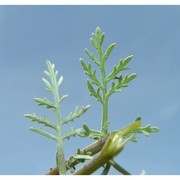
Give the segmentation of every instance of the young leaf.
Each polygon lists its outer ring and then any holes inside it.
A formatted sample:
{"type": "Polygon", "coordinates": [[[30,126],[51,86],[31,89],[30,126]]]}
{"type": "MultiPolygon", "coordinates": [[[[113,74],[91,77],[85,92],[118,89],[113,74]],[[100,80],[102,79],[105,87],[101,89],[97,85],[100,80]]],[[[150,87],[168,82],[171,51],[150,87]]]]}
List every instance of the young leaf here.
{"type": "Polygon", "coordinates": [[[133,57],[133,55],[131,55],[129,56],[123,60],[121,61],[121,65],[124,66],[128,64],[131,60],[133,57]]]}
{"type": "Polygon", "coordinates": [[[148,136],[150,133],[159,132],[159,128],[155,127],[156,126],[146,125],[148,126],[138,128],[135,132],[136,133],[140,133],[146,135],[144,136],[148,136]]]}
{"type": "Polygon", "coordinates": [[[103,32],[101,35],[100,42],[100,46],[102,46],[104,40],[105,34],[103,32]]]}
{"type": "Polygon", "coordinates": [[[51,84],[44,78],[42,78],[42,80],[46,87],[46,90],[52,92],[53,90],[53,88],[51,84]]]}
{"type": "Polygon", "coordinates": [[[63,95],[60,99],[59,97],[59,103],[61,103],[67,96],[68,98],[68,94],[65,94],[67,95],[63,95]]]}
{"type": "Polygon", "coordinates": [[[102,134],[100,131],[98,131],[90,129],[89,128],[86,124],[83,124],[83,127],[85,131],[85,134],[91,138],[96,139],[96,140],[100,138],[102,134]]]}
{"type": "Polygon", "coordinates": [[[128,75],[130,76],[127,75],[124,80],[123,82],[127,84],[128,83],[134,79],[137,75],[135,72],[134,74],[128,75]]]}
{"type": "Polygon", "coordinates": [[[34,98],[34,99],[38,104],[40,106],[46,106],[48,108],[56,108],[56,105],[48,100],[46,100],[48,99],[44,97],[43,99],[39,98],[34,98]]]}
{"type": "Polygon", "coordinates": [[[44,74],[48,76],[49,77],[50,77],[50,73],[49,72],[44,70],[44,74]]]}
{"type": "Polygon", "coordinates": [[[91,95],[96,97],[96,93],[90,81],[88,79],[87,82],[88,88],[90,92],[90,96],[91,95]]]}
{"type": "Polygon", "coordinates": [[[60,76],[60,77],[57,84],[59,88],[61,85],[63,80],[63,76],[60,76]]]}
{"type": "Polygon", "coordinates": [[[69,117],[67,117],[63,120],[63,124],[65,124],[69,122],[70,121],[74,121],[75,118],[78,118],[87,111],[90,107],[90,105],[86,105],[88,106],[83,107],[80,109],[79,110],[77,105],[73,114],[72,112],[67,116],[69,117]]]}
{"type": "Polygon", "coordinates": [[[44,124],[42,125],[47,126],[53,128],[55,130],[57,130],[57,126],[53,123],[46,117],[42,118],[43,117],[39,117],[34,113],[32,114],[27,114],[23,115],[27,118],[28,118],[32,120],[32,122],[36,122],[40,124],[44,124]]]}
{"type": "Polygon", "coordinates": [[[100,64],[96,58],[95,57],[93,53],[91,53],[86,47],[85,51],[86,53],[90,58],[90,60],[91,58],[93,62],[95,62],[99,67],[100,65],[100,64]]]}
{"type": "Polygon", "coordinates": [[[52,135],[52,134],[47,132],[41,128],[37,128],[31,127],[29,129],[32,131],[42,135],[51,139],[55,141],[57,141],[57,140],[56,136],[52,135]]]}
{"type": "Polygon", "coordinates": [[[92,37],[91,39],[90,37],[90,41],[92,45],[93,45],[96,50],[98,50],[98,46],[92,37]]]}
{"type": "Polygon", "coordinates": [[[66,132],[63,136],[63,141],[65,139],[69,140],[71,136],[72,137],[73,137],[77,134],[76,133],[73,127],[71,127],[71,129],[66,131],[66,132]]]}
{"type": "Polygon", "coordinates": [[[123,60],[120,60],[119,64],[116,66],[114,66],[113,71],[109,74],[107,78],[107,82],[116,78],[119,73],[124,70],[128,70],[130,68],[125,65],[131,60],[133,56],[129,56],[123,60]]]}
{"type": "Polygon", "coordinates": [[[103,61],[105,62],[109,57],[109,56],[116,45],[115,43],[114,43],[110,45],[106,51],[103,56],[103,61]]]}
{"type": "Polygon", "coordinates": [[[80,57],[80,61],[84,71],[86,72],[87,70],[87,66],[83,59],[81,58],[80,57]]]}

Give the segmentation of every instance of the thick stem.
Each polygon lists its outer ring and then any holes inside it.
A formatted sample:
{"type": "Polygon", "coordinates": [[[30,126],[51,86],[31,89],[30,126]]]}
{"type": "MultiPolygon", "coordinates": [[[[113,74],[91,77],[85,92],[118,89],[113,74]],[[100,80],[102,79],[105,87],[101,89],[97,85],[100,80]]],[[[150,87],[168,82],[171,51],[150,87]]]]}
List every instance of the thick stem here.
{"type": "Polygon", "coordinates": [[[72,174],[75,175],[89,175],[96,171],[98,169],[107,162],[107,159],[105,158],[103,157],[105,156],[99,155],[97,157],[93,158],[90,162],[74,173],[72,174]]]}
{"type": "MultiPolygon", "coordinates": [[[[94,155],[98,153],[99,152],[100,152],[107,140],[109,136],[108,134],[107,136],[106,136],[103,138],[99,140],[94,143],[93,143],[81,150],[81,152],[88,151],[86,152],[91,152],[93,156],[94,155]]],[[[80,163],[80,162],[72,157],[75,155],[72,156],[66,160],[66,168],[67,170],[73,167],[79,163],[80,163]]],[[[48,175],[57,175],[59,174],[58,167],[57,167],[53,169],[51,169],[49,173],[46,174],[48,175]]]]}

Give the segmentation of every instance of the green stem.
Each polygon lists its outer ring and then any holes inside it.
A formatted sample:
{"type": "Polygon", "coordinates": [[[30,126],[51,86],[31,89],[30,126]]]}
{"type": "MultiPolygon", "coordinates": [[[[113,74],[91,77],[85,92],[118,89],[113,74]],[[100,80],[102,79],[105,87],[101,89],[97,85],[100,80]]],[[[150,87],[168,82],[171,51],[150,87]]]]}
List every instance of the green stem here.
{"type": "MultiPolygon", "coordinates": [[[[109,136],[108,134],[107,136],[106,136],[99,140],[94,143],[93,143],[86,147],[81,150],[81,152],[88,151],[86,152],[91,152],[92,154],[92,156],[100,152],[101,151],[109,136]]],[[[74,156],[75,155],[77,154],[75,153],[74,155],[67,159],[66,162],[66,168],[67,170],[74,167],[75,166],[80,163],[79,160],[75,159],[74,156]]],[[[58,167],[57,167],[53,169],[51,169],[49,173],[46,174],[48,175],[57,175],[59,174],[58,169],[58,167]]]]}
{"type": "Polygon", "coordinates": [[[109,160],[109,163],[118,171],[122,174],[125,175],[132,175],[130,173],[118,164],[113,160],[109,160]]]}
{"type": "Polygon", "coordinates": [[[89,175],[93,173],[107,162],[107,159],[102,155],[98,155],[98,156],[94,158],[87,164],[82,167],[82,168],[78,170],[74,173],[72,174],[75,175],[89,175]]]}
{"type": "Polygon", "coordinates": [[[66,173],[66,165],[64,155],[63,145],[62,128],[62,122],[60,110],[59,97],[58,87],[55,75],[55,73],[52,80],[52,83],[54,87],[54,99],[56,106],[55,113],[56,111],[56,116],[58,121],[57,134],[57,152],[58,156],[57,161],[58,159],[58,164],[59,174],[61,175],[65,175],[66,173]]]}
{"type": "Polygon", "coordinates": [[[100,175],[107,175],[110,169],[111,165],[109,162],[108,162],[103,170],[102,174],[100,175]]]}
{"type": "Polygon", "coordinates": [[[102,134],[105,134],[103,135],[107,134],[108,130],[109,123],[108,114],[108,104],[107,89],[106,73],[105,68],[105,61],[104,63],[102,59],[101,62],[101,67],[100,65],[102,80],[102,96],[103,100],[102,107],[102,114],[103,112],[102,117],[101,128],[102,128],[101,130],[102,134]]]}

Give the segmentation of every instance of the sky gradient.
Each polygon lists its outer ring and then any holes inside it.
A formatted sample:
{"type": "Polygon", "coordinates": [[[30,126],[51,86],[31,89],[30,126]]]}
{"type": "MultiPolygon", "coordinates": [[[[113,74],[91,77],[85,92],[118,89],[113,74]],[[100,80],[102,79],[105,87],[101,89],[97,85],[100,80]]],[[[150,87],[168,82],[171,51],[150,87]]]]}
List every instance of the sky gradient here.
{"type": "MultiPolygon", "coordinates": [[[[54,63],[59,72],[64,78],[60,94],[69,94],[68,98],[62,103],[62,114],[64,118],[69,112],[73,111],[76,105],[80,107],[88,104],[92,105],[87,113],[74,123],[74,127],[81,127],[84,122],[92,129],[100,129],[101,107],[94,97],[90,97],[86,84],[87,78],[82,69],[79,60],[81,56],[86,62],[90,62],[84,51],[85,47],[92,50],[89,40],[96,27],[99,26],[105,34],[104,48],[114,41],[117,45],[107,63],[107,73],[111,71],[120,58],[124,58],[130,55],[134,55],[133,61],[129,63],[130,70],[126,73],[138,73],[137,78],[130,83],[129,87],[124,89],[119,93],[113,94],[109,103],[110,130],[117,130],[141,116],[143,125],[151,124],[160,128],[160,132],[153,134],[148,137],[138,136],[138,143],[129,143],[121,154],[115,160],[133,174],[139,174],[143,169],[149,175],[180,174],[180,142],[179,138],[180,134],[180,91],[180,55],[180,6],[0,6],[0,76],[1,92],[0,96],[1,102],[0,125],[0,174],[26,174],[46,174],[50,168],[55,167],[55,158],[56,144],[48,139],[28,130],[29,126],[37,127],[37,124],[30,122],[23,114],[36,112],[39,116],[47,115],[53,118],[53,113],[42,107],[38,107],[32,99],[36,97],[46,97],[51,98],[51,94],[46,91],[41,79],[44,75],[43,71],[47,69],[45,63],[46,58],[54,63]]],[[[64,142],[66,158],[77,150],[77,141],[80,148],[93,141],[76,137],[64,142]]],[[[113,168],[109,174],[118,174],[113,168]]]]}

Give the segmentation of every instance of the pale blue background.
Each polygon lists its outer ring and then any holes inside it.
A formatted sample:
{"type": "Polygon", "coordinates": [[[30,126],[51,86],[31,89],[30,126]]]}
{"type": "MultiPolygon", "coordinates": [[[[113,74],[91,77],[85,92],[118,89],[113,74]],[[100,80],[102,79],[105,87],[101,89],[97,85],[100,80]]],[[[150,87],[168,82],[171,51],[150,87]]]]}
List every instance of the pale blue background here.
{"type": "MultiPolygon", "coordinates": [[[[108,72],[110,72],[114,64],[117,64],[120,58],[124,58],[132,54],[134,55],[133,61],[128,65],[132,68],[129,73],[137,72],[138,76],[130,85],[120,93],[114,94],[110,100],[110,107],[111,130],[118,129],[134,120],[138,116],[142,117],[144,125],[150,124],[160,127],[160,132],[147,137],[139,136],[139,143],[129,143],[122,153],[115,160],[133,174],[139,174],[143,169],[149,174],[180,174],[180,94],[180,55],[180,6],[0,6],[0,100],[0,174],[46,174],[50,168],[55,166],[55,151],[56,147],[54,142],[27,129],[31,126],[38,126],[22,116],[26,113],[36,113],[42,116],[46,114],[53,118],[52,113],[42,107],[38,107],[33,100],[34,97],[51,97],[49,93],[45,91],[41,78],[46,67],[44,60],[48,59],[55,63],[60,75],[64,75],[64,81],[61,90],[61,95],[68,93],[69,97],[62,103],[62,113],[64,118],[76,105],[80,106],[91,104],[91,109],[80,119],[74,123],[74,127],[80,127],[84,123],[89,124],[90,128],[100,129],[101,110],[100,105],[94,98],[90,97],[86,84],[86,77],[82,70],[79,60],[82,56],[86,61],[90,61],[84,51],[85,46],[91,49],[89,41],[92,33],[98,25],[106,33],[105,48],[111,43],[116,42],[116,47],[107,63],[108,72]]],[[[75,138],[65,142],[66,158],[76,151],[77,145],[82,148],[92,141],[79,138],[75,138]]],[[[111,174],[118,174],[112,167],[111,174]]]]}

